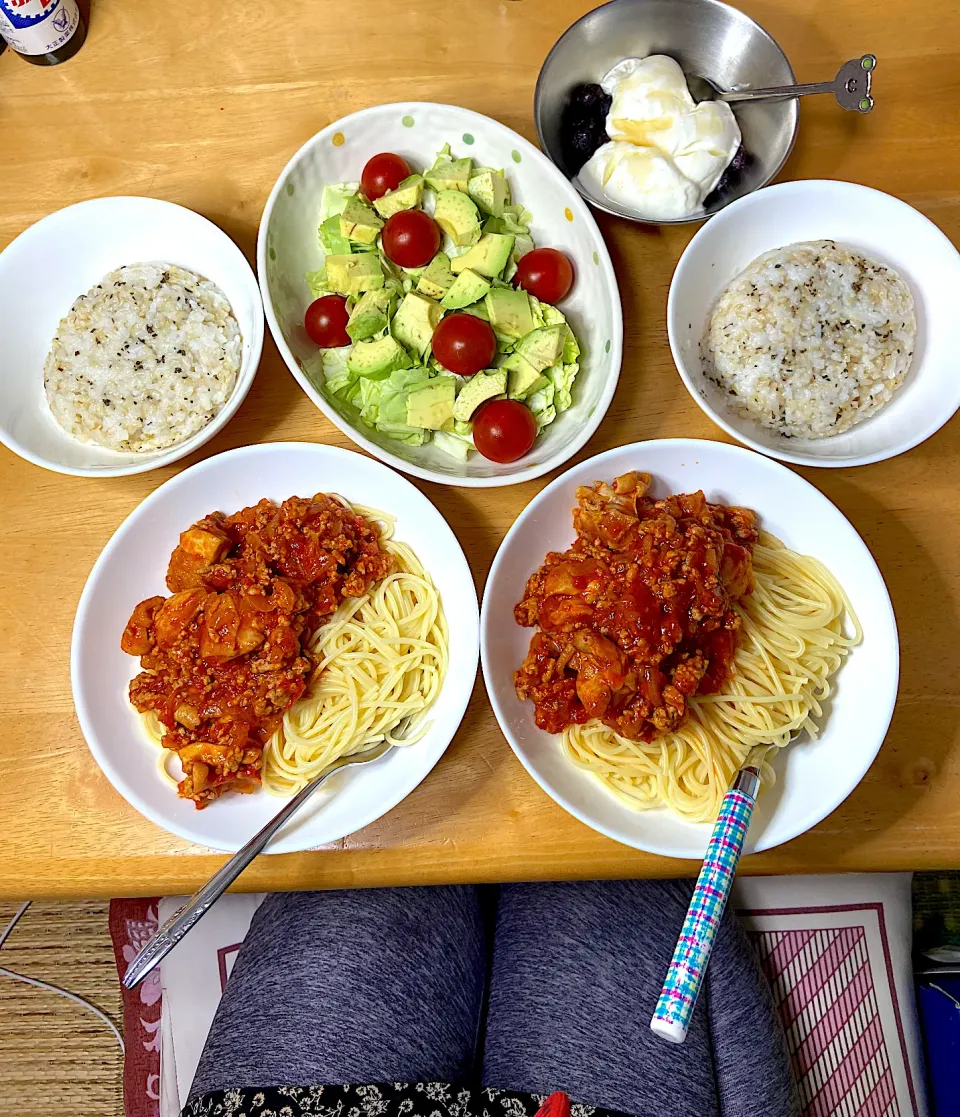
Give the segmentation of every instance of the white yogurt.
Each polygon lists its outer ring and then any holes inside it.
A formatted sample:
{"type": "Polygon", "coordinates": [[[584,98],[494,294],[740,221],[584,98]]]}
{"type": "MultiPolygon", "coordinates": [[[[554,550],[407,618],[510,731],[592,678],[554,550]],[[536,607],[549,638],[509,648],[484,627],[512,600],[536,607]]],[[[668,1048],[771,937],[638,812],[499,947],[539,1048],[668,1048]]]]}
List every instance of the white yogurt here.
{"type": "Polygon", "coordinates": [[[694,102],[679,64],[667,56],[653,55],[644,59],[628,58],[611,68],[600,84],[613,99],[605,124],[610,141],[599,148],[578,174],[585,189],[599,197],[606,197],[641,217],[656,220],[682,218],[698,211],[738,151],[742,137],[731,108],[723,102],[694,102]]]}

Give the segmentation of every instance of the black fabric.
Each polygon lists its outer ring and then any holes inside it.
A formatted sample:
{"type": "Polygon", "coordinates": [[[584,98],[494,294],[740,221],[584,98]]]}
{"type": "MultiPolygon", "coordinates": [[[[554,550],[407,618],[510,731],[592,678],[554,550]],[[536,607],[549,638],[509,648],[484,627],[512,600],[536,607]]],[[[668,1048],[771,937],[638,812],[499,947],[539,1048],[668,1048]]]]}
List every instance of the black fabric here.
{"type": "MultiPolygon", "coordinates": [[[[421,1082],[412,1084],[390,1084],[253,1088],[219,1091],[193,1099],[183,1111],[182,1117],[534,1117],[543,1100],[541,1095],[484,1088],[455,1087],[445,1083],[421,1082]]],[[[571,1117],[626,1117],[613,1111],[575,1104],[571,1117]]]]}

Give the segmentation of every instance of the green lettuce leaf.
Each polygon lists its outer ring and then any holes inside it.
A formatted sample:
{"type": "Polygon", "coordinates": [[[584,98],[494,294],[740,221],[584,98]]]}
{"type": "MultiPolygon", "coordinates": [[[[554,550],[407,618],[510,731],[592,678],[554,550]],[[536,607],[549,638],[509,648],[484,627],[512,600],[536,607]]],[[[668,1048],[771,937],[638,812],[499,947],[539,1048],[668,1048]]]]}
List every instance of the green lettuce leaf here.
{"type": "Polygon", "coordinates": [[[313,272],[307,272],[305,277],[309,288],[314,298],[318,298],[329,293],[329,289],[326,284],[326,280],[325,267],[313,272]]]}
{"type": "Polygon", "coordinates": [[[319,218],[321,224],[332,216],[341,214],[346,207],[347,201],[359,192],[359,182],[333,184],[325,186],[322,193],[319,218]]]}
{"type": "Polygon", "coordinates": [[[555,386],[552,381],[530,396],[524,401],[526,405],[533,413],[539,430],[553,422],[557,413],[554,403],[555,395],[555,386]]]}
{"type": "Polygon", "coordinates": [[[460,461],[466,461],[471,452],[475,449],[472,438],[459,436],[455,433],[436,430],[433,434],[433,442],[440,449],[460,461]]]}
{"type": "Polygon", "coordinates": [[[561,363],[546,369],[545,374],[551,381],[555,390],[554,403],[558,413],[568,410],[572,403],[572,386],[580,367],[576,362],[567,364],[561,363]]]}
{"type": "Polygon", "coordinates": [[[535,248],[535,243],[530,236],[522,234],[516,234],[513,248],[511,252],[511,260],[515,263],[519,261],[522,257],[535,248]]]}
{"type": "MultiPolygon", "coordinates": [[[[323,385],[329,393],[338,394],[356,378],[352,372],[347,368],[347,359],[352,347],[345,346],[334,348],[322,349],[319,353],[319,361],[323,376],[323,385]]],[[[308,377],[313,381],[313,376],[307,371],[308,377]]],[[[308,362],[307,369],[312,366],[308,362]]]]}

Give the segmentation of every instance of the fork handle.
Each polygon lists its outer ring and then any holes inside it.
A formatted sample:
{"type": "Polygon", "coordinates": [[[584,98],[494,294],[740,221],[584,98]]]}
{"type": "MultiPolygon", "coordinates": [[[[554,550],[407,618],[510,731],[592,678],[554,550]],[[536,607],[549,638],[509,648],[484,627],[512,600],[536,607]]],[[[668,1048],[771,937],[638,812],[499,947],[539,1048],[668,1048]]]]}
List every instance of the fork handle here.
{"type": "Polygon", "coordinates": [[[784,87],[759,88],[740,91],[733,91],[720,94],[716,99],[724,102],[733,103],[755,100],[767,100],[786,99],[809,94],[836,93],[836,81],[824,82],[797,84],[784,87]]]}
{"type": "Polygon", "coordinates": [[[724,797],[672,960],[650,1026],[652,1031],[670,1042],[684,1043],[722,915],[727,903],[755,805],[759,784],[759,771],[746,766],[739,771],[733,784],[724,797]]]}
{"type": "Polygon", "coordinates": [[[232,856],[224,864],[156,933],[129,966],[122,979],[123,987],[133,989],[198,922],[216,901],[265,847],[277,832],[333,773],[343,765],[335,764],[301,789],[266,825],[232,856]]]}

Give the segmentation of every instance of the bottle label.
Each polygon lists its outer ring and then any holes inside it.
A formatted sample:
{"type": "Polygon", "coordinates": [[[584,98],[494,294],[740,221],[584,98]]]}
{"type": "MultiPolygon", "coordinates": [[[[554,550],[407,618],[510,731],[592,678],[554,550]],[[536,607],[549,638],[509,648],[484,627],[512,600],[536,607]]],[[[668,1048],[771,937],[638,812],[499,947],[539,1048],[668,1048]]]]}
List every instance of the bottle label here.
{"type": "Polygon", "coordinates": [[[68,42],[76,30],[79,23],[80,15],[76,0],[0,0],[0,35],[20,54],[35,55],[52,53],[68,42]]]}

